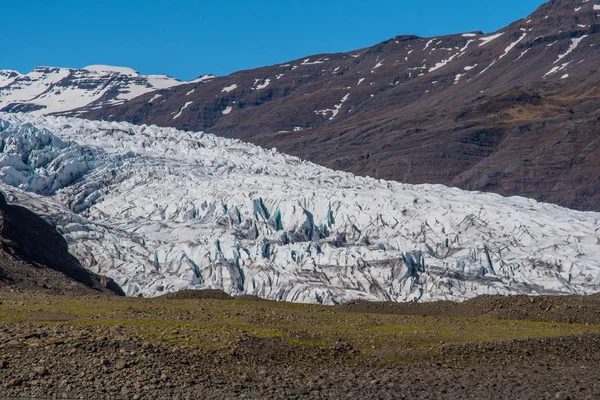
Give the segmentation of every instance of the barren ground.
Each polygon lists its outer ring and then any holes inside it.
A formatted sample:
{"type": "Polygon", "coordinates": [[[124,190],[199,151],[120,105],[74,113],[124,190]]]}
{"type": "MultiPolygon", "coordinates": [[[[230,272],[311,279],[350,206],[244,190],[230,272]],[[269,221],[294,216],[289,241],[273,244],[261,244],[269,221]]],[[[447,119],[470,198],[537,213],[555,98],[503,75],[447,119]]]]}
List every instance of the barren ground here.
{"type": "Polygon", "coordinates": [[[122,298],[106,296],[60,296],[34,292],[11,293],[6,289],[0,296],[0,397],[124,398],[283,399],[319,398],[412,399],[600,399],[600,321],[600,297],[526,298],[481,297],[465,303],[395,304],[356,303],[335,307],[257,301],[252,298],[229,300],[220,292],[188,293],[154,299],[122,298]]]}

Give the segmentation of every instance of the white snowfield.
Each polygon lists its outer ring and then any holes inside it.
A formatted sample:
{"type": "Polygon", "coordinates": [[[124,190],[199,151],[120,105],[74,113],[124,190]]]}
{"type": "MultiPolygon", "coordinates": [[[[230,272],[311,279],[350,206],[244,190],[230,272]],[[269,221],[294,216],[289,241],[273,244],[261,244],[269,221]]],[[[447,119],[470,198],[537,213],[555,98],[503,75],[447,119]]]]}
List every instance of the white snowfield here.
{"type": "Polygon", "coordinates": [[[0,70],[0,110],[9,107],[13,110],[30,112],[37,115],[57,113],[62,113],[87,107],[119,104],[151,91],[173,87],[185,83],[165,75],[141,75],[131,68],[94,65],[81,69],[46,67],[38,67],[28,74],[23,75],[15,71],[0,70]]]}
{"type": "Polygon", "coordinates": [[[207,134],[184,132],[173,129],[25,114],[0,114],[1,153],[0,188],[11,202],[28,207],[54,223],[69,243],[71,252],[90,270],[114,278],[129,295],[153,296],[185,288],[218,288],[233,294],[250,293],[269,299],[331,304],[357,299],[403,301],[462,300],[481,294],[564,294],[600,292],[600,213],[579,212],[522,198],[469,192],[437,185],[410,185],[355,176],[321,167],[277,152],[207,134]]]}

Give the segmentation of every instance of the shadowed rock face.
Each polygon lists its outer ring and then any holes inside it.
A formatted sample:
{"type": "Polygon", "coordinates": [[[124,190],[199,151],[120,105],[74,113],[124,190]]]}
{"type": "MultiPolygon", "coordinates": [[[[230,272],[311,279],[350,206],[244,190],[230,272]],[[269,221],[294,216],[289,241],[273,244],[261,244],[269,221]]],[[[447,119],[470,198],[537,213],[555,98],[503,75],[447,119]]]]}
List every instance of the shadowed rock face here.
{"type": "Polygon", "coordinates": [[[66,289],[68,281],[78,282],[95,291],[123,295],[121,288],[111,279],[87,271],[74,256],[69,253],[66,241],[54,228],[42,218],[24,207],[7,204],[4,194],[0,192],[0,238],[2,246],[0,257],[0,282],[17,284],[31,288],[38,286],[47,288],[49,284],[59,291],[66,289]],[[60,274],[48,273],[45,269],[50,269],[60,274]]]}
{"type": "Polygon", "coordinates": [[[117,106],[78,113],[85,118],[114,120],[206,131],[270,147],[331,167],[359,174],[411,183],[441,183],[471,190],[491,191],[506,195],[517,194],[582,210],[600,210],[600,99],[598,66],[600,62],[599,12],[594,3],[577,0],[559,0],[546,3],[531,15],[491,34],[470,33],[431,38],[399,36],[371,47],[346,53],[315,55],[283,64],[235,73],[229,76],[203,80],[144,95],[117,106]]]}

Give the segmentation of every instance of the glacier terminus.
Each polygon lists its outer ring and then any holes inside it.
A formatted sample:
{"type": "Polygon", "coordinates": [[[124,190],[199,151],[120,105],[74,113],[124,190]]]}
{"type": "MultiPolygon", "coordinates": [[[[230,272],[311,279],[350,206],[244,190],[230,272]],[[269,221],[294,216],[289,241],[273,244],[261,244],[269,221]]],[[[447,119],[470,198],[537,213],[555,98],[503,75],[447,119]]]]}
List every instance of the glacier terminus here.
{"type": "Polygon", "coordinates": [[[151,126],[24,114],[0,114],[0,188],[9,202],[24,205],[53,223],[69,244],[69,249],[88,270],[114,278],[129,296],[154,296],[182,289],[217,288],[234,295],[249,294],[275,300],[336,305],[353,299],[400,301],[464,300],[482,294],[585,294],[600,291],[600,213],[576,211],[524,198],[472,192],[436,185],[410,185],[338,172],[271,150],[212,135],[151,126]]]}

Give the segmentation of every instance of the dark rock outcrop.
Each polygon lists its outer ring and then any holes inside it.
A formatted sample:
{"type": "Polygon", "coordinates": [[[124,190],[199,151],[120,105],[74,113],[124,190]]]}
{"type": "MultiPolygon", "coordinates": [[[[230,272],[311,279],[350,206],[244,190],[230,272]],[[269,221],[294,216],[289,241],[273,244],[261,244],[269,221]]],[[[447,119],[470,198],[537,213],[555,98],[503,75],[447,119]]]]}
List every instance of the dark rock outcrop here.
{"type": "Polygon", "coordinates": [[[112,279],[97,275],[85,269],[74,256],[69,253],[66,241],[52,226],[41,217],[24,207],[8,204],[4,195],[0,192],[0,286],[8,285],[26,289],[50,289],[56,292],[98,292],[124,295],[123,291],[112,279]]]}

